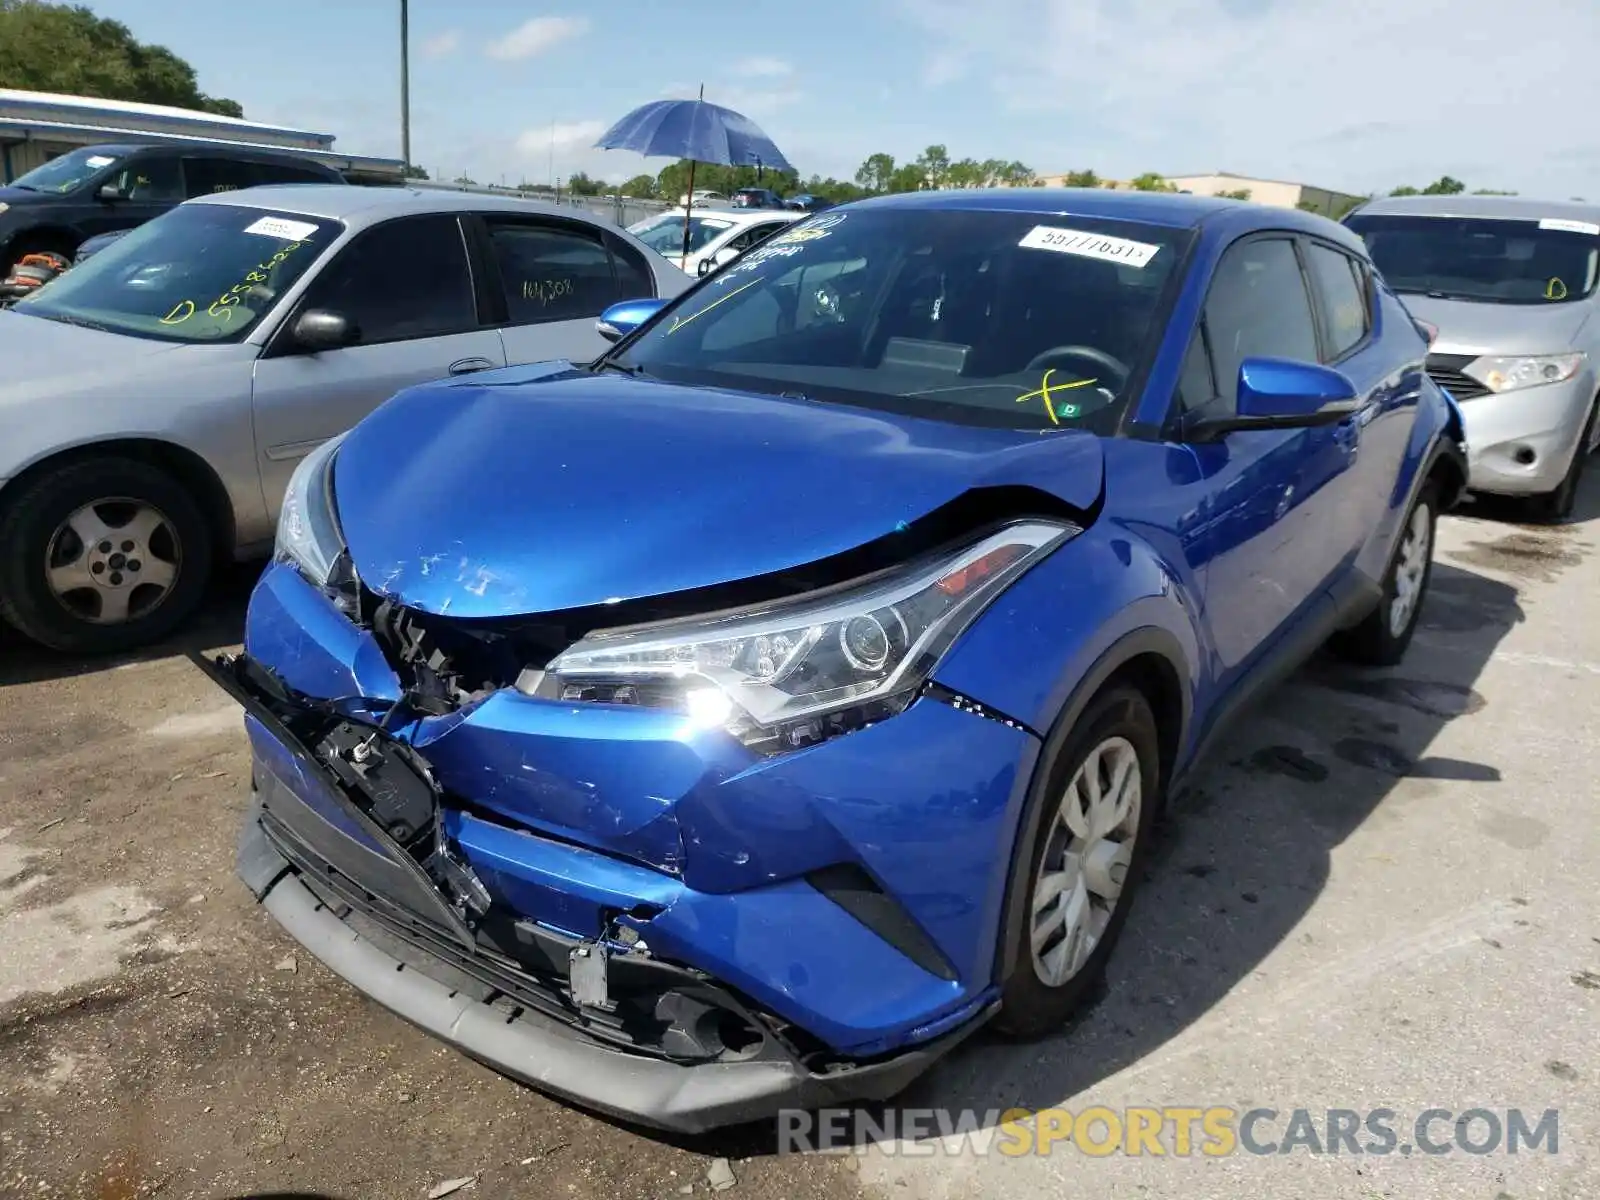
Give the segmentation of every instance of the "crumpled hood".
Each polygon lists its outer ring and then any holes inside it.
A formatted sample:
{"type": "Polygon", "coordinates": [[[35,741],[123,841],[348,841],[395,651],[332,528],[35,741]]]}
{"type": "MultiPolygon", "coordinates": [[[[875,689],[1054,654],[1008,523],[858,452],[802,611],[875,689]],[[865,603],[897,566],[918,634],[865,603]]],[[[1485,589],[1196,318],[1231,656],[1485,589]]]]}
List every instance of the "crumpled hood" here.
{"type": "Polygon", "coordinates": [[[1078,431],[1037,432],[976,428],[821,403],[572,371],[565,363],[500,373],[532,382],[459,381],[404,390],[360,424],[340,449],[334,468],[336,502],[354,566],[368,587],[411,608],[463,617],[493,617],[548,612],[730,583],[812,563],[877,540],[977,486],[1035,486],[1080,509],[1092,508],[1101,491],[1103,464],[1098,438],[1078,431]]]}
{"type": "Polygon", "coordinates": [[[1510,305],[1433,298],[1422,295],[1407,294],[1400,297],[1408,311],[1418,319],[1437,326],[1440,331],[1432,352],[1444,354],[1551,354],[1566,351],[1590,315],[1591,307],[1588,303],[1554,303],[1543,305],[1510,305]]]}

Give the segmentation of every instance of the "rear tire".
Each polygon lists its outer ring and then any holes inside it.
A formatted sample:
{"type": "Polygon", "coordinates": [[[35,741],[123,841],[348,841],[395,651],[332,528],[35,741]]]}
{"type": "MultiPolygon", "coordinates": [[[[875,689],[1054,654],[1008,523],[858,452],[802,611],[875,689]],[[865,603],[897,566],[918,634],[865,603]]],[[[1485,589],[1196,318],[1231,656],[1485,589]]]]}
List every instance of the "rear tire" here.
{"type": "Polygon", "coordinates": [[[74,462],[24,483],[0,510],[0,614],[26,637],[57,651],[90,654],[122,652],[158,641],[194,613],[203,598],[212,562],[212,529],[190,493],[163,470],[142,462],[117,457],[74,462]]]}
{"type": "Polygon", "coordinates": [[[1536,519],[1549,523],[1556,523],[1567,520],[1574,511],[1578,490],[1589,453],[1596,421],[1600,416],[1600,400],[1592,407],[1579,439],[1571,464],[1560,485],[1550,492],[1531,497],[1527,505],[1536,519]]]}
{"type": "Polygon", "coordinates": [[[1054,751],[1046,749],[1017,844],[1001,937],[1009,938],[1007,961],[1013,965],[1001,982],[1001,1008],[992,1026],[1001,1035],[1033,1039],[1060,1029],[1099,984],[1142,875],[1162,786],[1157,726],[1148,700],[1132,686],[1115,686],[1096,697],[1054,751]]]}
{"type": "Polygon", "coordinates": [[[1394,666],[1402,660],[1415,633],[1430,581],[1439,501],[1438,482],[1430,479],[1424,486],[1406,516],[1401,535],[1384,577],[1381,603],[1357,625],[1332,636],[1328,648],[1349,661],[1371,666],[1394,666]]]}

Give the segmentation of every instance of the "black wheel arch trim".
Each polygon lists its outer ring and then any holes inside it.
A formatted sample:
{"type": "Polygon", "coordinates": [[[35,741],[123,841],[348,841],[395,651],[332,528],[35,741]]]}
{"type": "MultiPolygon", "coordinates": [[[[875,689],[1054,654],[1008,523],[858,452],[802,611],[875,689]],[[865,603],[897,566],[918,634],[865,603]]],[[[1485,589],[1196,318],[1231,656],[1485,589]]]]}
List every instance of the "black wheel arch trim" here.
{"type": "MultiPolygon", "coordinates": [[[[1019,865],[1031,862],[1035,839],[1029,818],[1048,779],[1050,766],[1091,702],[1117,673],[1141,656],[1154,655],[1164,659],[1182,682],[1187,679],[1186,657],[1176,636],[1161,627],[1147,626],[1126,633],[1103,652],[1081,678],[1058,711],[1034,758],[1012,845],[994,959],[994,981],[1004,980],[1015,966],[1014,946],[1021,922],[1022,908],[1011,903],[1019,865]]],[[[1173,745],[1181,748],[1192,720],[1192,700],[1187,688],[1179,686],[1180,718],[1173,745]]],[[[1163,791],[1168,780],[1159,781],[1163,791]]]]}

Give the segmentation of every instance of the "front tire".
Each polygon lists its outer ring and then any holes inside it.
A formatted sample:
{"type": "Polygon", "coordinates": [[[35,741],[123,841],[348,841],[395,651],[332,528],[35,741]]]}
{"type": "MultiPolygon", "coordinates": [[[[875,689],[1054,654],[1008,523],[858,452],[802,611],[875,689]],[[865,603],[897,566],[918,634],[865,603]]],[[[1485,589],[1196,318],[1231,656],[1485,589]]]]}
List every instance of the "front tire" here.
{"type": "Polygon", "coordinates": [[[1600,400],[1592,408],[1579,438],[1572,462],[1560,485],[1552,491],[1529,498],[1529,506],[1535,518],[1548,523],[1563,522],[1572,515],[1582,474],[1589,454],[1596,421],[1600,416],[1600,400]]]}
{"type": "Polygon", "coordinates": [[[993,1024],[998,1033],[1032,1039],[1060,1029],[1099,981],[1125,921],[1143,869],[1162,786],[1157,726],[1148,701],[1136,688],[1118,685],[1095,697],[1056,751],[1040,764],[1042,783],[1031,800],[1016,854],[1027,858],[1012,864],[1012,891],[1005,906],[1009,972],[1001,981],[1001,1009],[993,1024]]]}
{"type": "Polygon", "coordinates": [[[92,654],[127,651],[160,639],[193,614],[203,597],[212,561],[212,532],[205,517],[186,489],[164,471],[143,462],[116,457],[75,462],[25,483],[0,514],[0,615],[28,638],[58,651],[92,654]]]}
{"type": "Polygon", "coordinates": [[[1329,647],[1346,660],[1370,666],[1394,666],[1403,659],[1417,627],[1431,576],[1439,499],[1439,486],[1431,479],[1423,488],[1408,513],[1399,542],[1386,572],[1380,603],[1361,623],[1330,638],[1329,647]]]}

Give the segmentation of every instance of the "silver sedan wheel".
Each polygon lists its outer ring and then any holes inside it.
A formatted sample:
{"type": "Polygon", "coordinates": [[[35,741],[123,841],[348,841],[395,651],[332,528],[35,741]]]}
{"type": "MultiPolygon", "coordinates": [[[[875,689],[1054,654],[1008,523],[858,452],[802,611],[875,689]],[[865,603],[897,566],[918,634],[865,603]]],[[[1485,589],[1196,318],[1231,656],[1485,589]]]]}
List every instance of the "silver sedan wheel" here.
{"type": "Polygon", "coordinates": [[[121,624],[141,618],[159,606],[171,592],[180,571],[182,549],[174,524],[158,509],[146,502],[123,498],[105,498],[79,508],[58,527],[46,547],[45,576],[48,587],[59,603],[80,620],[99,625],[121,624]]]}
{"type": "Polygon", "coordinates": [[[1043,837],[1031,915],[1031,950],[1035,974],[1046,986],[1059,987],[1076,975],[1102,938],[1120,900],[1139,828],[1142,800],[1142,781],[1138,753],[1126,738],[1112,736],[1094,747],[1073,777],[1043,837]]]}
{"type": "Polygon", "coordinates": [[[1427,504],[1418,504],[1409,521],[1395,566],[1394,594],[1389,607],[1389,625],[1391,635],[1398,638],[1404,635],[1421,600],[1424,581],[1431,554],[1432,514],[1427,504]]]}

